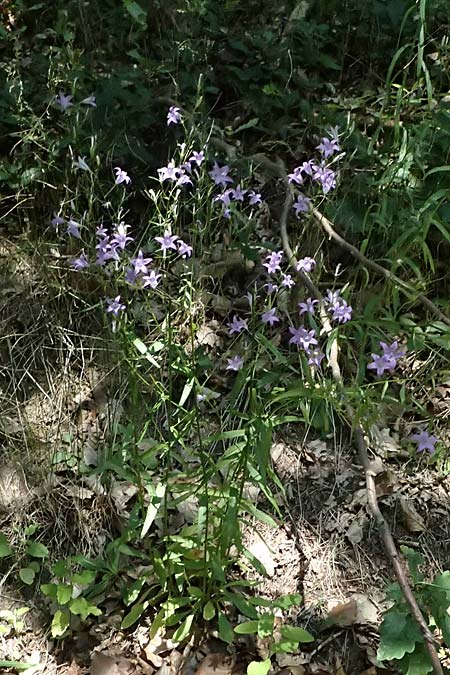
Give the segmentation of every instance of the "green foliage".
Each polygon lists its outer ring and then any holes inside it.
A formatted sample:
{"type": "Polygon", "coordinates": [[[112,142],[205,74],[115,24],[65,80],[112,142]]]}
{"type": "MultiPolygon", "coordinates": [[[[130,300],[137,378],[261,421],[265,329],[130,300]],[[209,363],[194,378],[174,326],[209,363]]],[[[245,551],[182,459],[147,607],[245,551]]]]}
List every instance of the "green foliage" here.
{"type": "MultiPolygon", "coordinates": [[[[424,638],[411,614],[403,594],[398,584],[393,584],[388,591],[388,598],[393,601],[393,605],[385,614],[380,629],[380,642],[377,657],[380,661],[388,660],[393,661],[402,673],[409,675],[422,675],[434,671],[425,646],[424,638]]],[[[419,568],[424,565],[425,561],[419,553],[407,547],[402,547],[402,552],[407,560],[409,569],[414,585],[415,596],[426,622],[432,632],[435,625],[441,630],[445,643],[450,645],[450,624],[448,612],[450,605],[450,572],[447,571],[439,575],[430,583],[425,582],[419,568]]]]}

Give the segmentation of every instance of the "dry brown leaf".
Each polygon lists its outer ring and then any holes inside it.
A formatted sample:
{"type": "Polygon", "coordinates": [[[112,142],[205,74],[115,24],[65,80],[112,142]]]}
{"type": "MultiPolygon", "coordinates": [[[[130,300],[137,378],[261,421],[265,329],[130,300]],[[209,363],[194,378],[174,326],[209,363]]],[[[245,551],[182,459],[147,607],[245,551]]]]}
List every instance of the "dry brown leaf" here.
{"type": "Polygon", "coordinates": [[[131,675],[134,671],[134,667],[131,661],[127,659],[119,657],[114,657],[108,654],[100,652],[95,652],[92,658],[90,669],[90,675],[131,675]]]}
{"type": "Polygon", "coordinates": [[[378,620],[378,612],[377,608],[373,602],[365,594],[359,593],[353,595],[352,598],[356,601],[357,605],[357,611],[356,622],[364,624],[367,623],[371,623],[376,624],[378,620]]]}
{"type": "Polygon", "coordinates": [[[258,538],[252,543],[248,547],[248,549],[253,556],[263,565],[269,577],[273,577],[275,573],[275,562],[272,555],[271,551],[265,542],[258,538]]]}
{"type": "Polygon", "coordinates": [[[412,501],[405,498],[400,498],[400,504],[402,511],[404,524],[407,530],[412,533],[417,532],[422,532],[427,528],[423,519],[417,511],[412,501]]]}
{"type": "Polygon", "coordinates": [[[329,612],[325,620],[325,625],[350,626],[355,623],[357,616],[357,601],[353,598],[348,601],[349,602],[336,604],[329,612]]]}
{"type": "Polygon", "coordinates": [[[349,527],[346,533],[346,536],[352,544],[356,545],[362,541],[364,534],[364,528],[368,521],[366,514],[362,514],[355,518],[352,522],[349,527]]]}
{"type": "Polygon", "coordinates": [[[289,669],[291,675],[304,675],[306,674],[306,670],[305,669],[302,665],[297,665],[299,666],[290,666],[289,669]]]}
{"type": "Polygon", "coordinates": [[[217,675],[231,675],[233,671],[235,661],[233,657],[230,655],[222,653],[210,653],[201,661],[196,671],[196,675],[208,675],[211,673],[217,675]]]}

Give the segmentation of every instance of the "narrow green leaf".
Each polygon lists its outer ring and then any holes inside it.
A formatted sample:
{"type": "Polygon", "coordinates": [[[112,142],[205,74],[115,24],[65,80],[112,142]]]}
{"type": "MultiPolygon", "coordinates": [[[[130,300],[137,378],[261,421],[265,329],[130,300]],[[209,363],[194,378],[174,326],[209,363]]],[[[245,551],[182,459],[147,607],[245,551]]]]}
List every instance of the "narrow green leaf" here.
{"type": "Polygon", "coordinates": [[[258,631],[258,624],[259,624],[258,620],[249,620],[251,621],[241,623],[234,627],[234,632],[238,634],[256,634],[258,631]]]}
{"type": "Polygon", "coordinates": [[[281,635],[287,639],[295,642],[306,643],[314,641],[314,637],[308,632],[304,628],[287,625],[281,627],[281,635]]]}
{"type": "Polygon", "coordinates": [[[157,514],[166,492],[166,486],[160,482],[156,487],[148,507],[146,516],[141,532],[141,539],[145,536],[150,528],[157,514]]]}
{"type": "Polygon", "coordinates": [[[190,614],[185,618],[183,622],[179,627],[173,634],[172,639],[175,642],[181,642],[189,635],[195,614],[190,614]]]}
{"type": "Polygon", "coordinates": [[[129,613],[123,618],[121,626],[122,629],[127,629],[137,621],[141,616],[148,606],[149,603],[147,602],[137,604],[133,606],[129,613]]]}
{"type": "Polygon", "coordinates": [[[12,554],[12,550],[5,535],[0,533],[0,558],[6,557],[12,554]]]}
{"type": "Polygon", "coordinates": [[[224,642],[231,643],[234,641],[234,634],[233,629],[231,624],[225,615],[221,611],[218,616],[218,626],[219,636],[224,642]]]}

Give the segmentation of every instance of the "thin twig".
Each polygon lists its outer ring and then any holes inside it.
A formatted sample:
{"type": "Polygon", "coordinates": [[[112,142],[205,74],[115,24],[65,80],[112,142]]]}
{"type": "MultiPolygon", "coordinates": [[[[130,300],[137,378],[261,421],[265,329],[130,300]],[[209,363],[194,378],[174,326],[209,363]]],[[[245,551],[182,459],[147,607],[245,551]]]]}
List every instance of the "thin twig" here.
{"type": "Polygon", "coordinates": [[[414,286],[399,277],[390,271],[365,256],[354,246],[345,240],[334,228],[331,222],[316,208],[312,208],[311,212],[316,221],[318,222],[329,237],[335,241],[348,252],[365,267],[388,280],[405,292],[412,295],[413,299],[417,299],[420,303],[447,325],[450,326],[450,318],[445,315],[433,302],[422,293],[418,293],[414,286]]]}

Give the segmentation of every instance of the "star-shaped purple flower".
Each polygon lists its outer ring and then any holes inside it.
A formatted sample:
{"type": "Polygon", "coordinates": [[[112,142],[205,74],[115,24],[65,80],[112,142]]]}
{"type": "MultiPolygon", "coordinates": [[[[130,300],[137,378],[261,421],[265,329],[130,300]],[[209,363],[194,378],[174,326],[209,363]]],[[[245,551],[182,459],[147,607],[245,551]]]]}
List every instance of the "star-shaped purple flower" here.
{"type": "Polygon", "coordinates": [[[190,157],[188,161],[197,164],[198,167],[202,166],[201,165],[205,160],[205,156],[204,151],[193,151],[193,153],[191,157],[190,157]]]}
{"type": "Polygon", "coordinates": [[[66,232],[67,234],[76,238],[81,238],[80,229],[79,231],[80,225],[81,224],[71,219],[68,220],[66,232]]]}
{"type": "Polygon", "coordinates": [[[249,204],[252,206],[257,205],[261,205],[262,203],[262,197],[260,193],[256,193],[255,191],[251,190],[248,193],[249,200],[249,204]]]}
{"type": "Polygon", "coordinates": [[[432,455],[435,451],[435,445],[438,441],[437,437],[433,435],[430,435],[428,431],[423,430],[418,433],[414,434],[410,437],[413,441],[417,443],[417,452],[422,452],[426,450],[432,455]]]}
{"type": "Polygon", "coordinates": [[[79,256],[79,257],[72,260],[71,263],[72,268],[76,271],[79,271],[83,269],[88,268],[90,264],[88,259],[85,254],[83,250],[79,256]]]}
{"type": "Polygon", "coordinates": [[[280,319],[277,315],[276,312],[276,308],[271,308],[262,313],[261,317],[261,321],[266,324],[268,323],[271,327],[272,326],[280,321],[280,319]]]}
{"type": "Polygon", "coordinates": [[[289,326],[289,330],[292,336],[289,341],[289,344],[294,344],[300,347],[305,350],[309,348],[318,344],[316,337],[316,333],[313,329],[309,331],[303,327],[298,328],[290,327],[289,326]]]}
{"type": "Polygon", "coordinates": [[[299,260],[296,267],[297,271],[302,271],[308,273],[309,273],[314,269],[316,265],[316,261],[312,258],[310,257],[306,257],[299,260]]]}
{"type": "Polygon", "coordinates": [[[60,91],[58,96],[56,97],[55,98],[55,103],[59,106],[62,111],[66,111],[68,108],[73,106],[73,105],[72,101],[73,97],[72,95],[67,95],[60,91]]]}
{"type": "Polygon", "coordinates": [[[133,266],[137,276],[139,273],[146,274],[148,273],[148,268],[147,266],[151,264],[152,260],[151,258],[144,258],[142,250],[139,250],[138,255],[133,258],[131,258],[130,262],[133,266]]]}
{"type": "Polygon", "coordinates": [[[244,360],[242,356],[237,355],[233,357],[226,360],[228,365],[227,364],[226,370],[238,371],[242,368],[244,364],[244,360]]]}
{"type": "Polygon", "coordinates": [[[282,277],[281,286],[284,287],[291,288],[295,286],[295,282],[291,275],[282,273],[282,277]]]}
{"type": "Polygon", "coordinates": [[[307,349],[305,350],[308,357],[308,362],[307,360],[308,365],[314,366],[319,368],[324,357],[323,353],[320,349],[316,348],[317,349],[307,349]]]}
{"type": "Polygon", "coordinates": [[[338,142],[335,138],[331,139],[324,137],[321,141],[317,148],[321,153],[325,159],[330,157],[341,149],[338,142]]]}
{"type": "Polygon", "coordinates": [[[160,250],[165,254],[166,251],[170,249],[177,250],[177,247],[175,243],[179,238],[179,237],[175,235],[171,235],[169,231],[165,231],[163,237],[155,237],[155,239],[160,245],[160,250]]]}
{"type": "Polygon", "coordinates": [[[191,246],[182,240],[180,238],[177,243],[178,245],[178,252],[182,257],[183,258],[191,257],[192,255],[193,250],[192,246],[191,246]]]}
{"type": "Polygon", "coordinates": [[[224,187],[229,183],[233,183],[233,179],[228,175],[230,168],[227,164],[221,167],[214,161],[214,168],[208,173],[216,185],[220,185],[224,187]]]}
{"type": "Polygon", "coordinates": [[[235,314],[232,320],[229,324],[228,322],[228,326],[229,332],[228,330],[229,337],[235,333],[240,333],[244,330],[248,330],[248,324],[247,320],[241,318],[236,315],[235,314]]]}
{"type": "Polygon", "coordinates": [[[280,264],[282,260],[283,256],[282,250],[277,252],[273,252],[266,256],[266,262],[262,265],[266,267],[269,274],[273,274],[281,269],[280,264]]]}
{"type": "Polygon", "coordinates": [[[121,311],[125,310],[126,306],[120,302],[120,294],[113,299],[106,298],[107,308],[106,312],[114,314],[112,315],[117,318],[121,311]]]}
{"type": "Polygon", "coordinates": [[[163,182],[167,180],[177,181],[179,177],[180,173],[180,168],[175,166],[174,162],[169,162],[166,167],[162,167],[157,170],[158,172],[160,181],[163,182]]]}
{"type": "Polygon", "coordinates": [[[299,218],[301,213],[307,213],[310,207],[311,199],[302,195],[299,195],[296,202],[293,205],[297,217],[299,218]]]}
{"type": "Polygon", "coordinates": [[[178,124],[181,122],[182,118],[180,111],[180,108],[176,106],[171,106],[168,111],[167,116],[167,126],[170,126],[172,124],[178,124]]]}
{"type": "Polygon", "coordinates": [[[301,315],[305,313],[309,314],[314,315],[315,311],[315,305],[319,304],[317,299],[310,298],[306,298],[308,299],[304,302],[299,302],[298,304],[299,310],[299,314],[301,315]]]}

